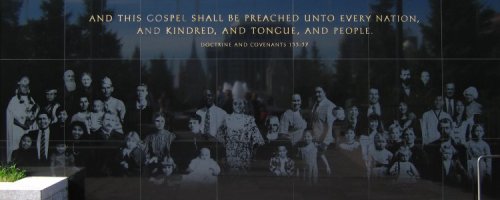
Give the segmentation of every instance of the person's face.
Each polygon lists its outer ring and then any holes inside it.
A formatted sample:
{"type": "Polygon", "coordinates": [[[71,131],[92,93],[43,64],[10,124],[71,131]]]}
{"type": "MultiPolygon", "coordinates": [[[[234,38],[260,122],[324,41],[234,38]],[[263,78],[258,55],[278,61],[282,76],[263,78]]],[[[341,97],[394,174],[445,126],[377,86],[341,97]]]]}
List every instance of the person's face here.
{"type": "Polygon", "coordinates": [[[205,102],[207,107],[208,105],[208,107],[213,105],[214,100],[213,95],[211,91],[212,90],[205,90],[204,92],[205,102]]]}
{"type": "Polygon", "coordinates": [[[286,158],[287,153],[287,149],[283,146],[279,146],[278,149],[278,156],[281,158],[286,158]]]}
{"type": "Polygon", "coordinates": [[[43,130],[47,129],[50,123],[50,122],[49,118],[47,114],[42,114],[38,116],[37,121],[39,128],[43,130]]]}
{"type": "Polygon", "coordinates": [[[383,139],[377,139],[375,142],[376,148],[379,150],[384,149],[386,146],[387,142],[383,139]]]}
{"type": "Polygon", "coordinates": [[[53,102],[55,100],[56,94],[53,92],[50,92],[46,93],[46,98],[48,102],[53,102]]]}
{"type": "Polygon", "coordinates": [[[369,100],[371,104],[373,104],[378,103],[379,99],[379,93],[378,89],[370,89],[369,92],[369,100]]]}
{"type": "Polygon", "coordinates": [[[29,92],[29,85],[25,84],[21,84],[20,86],[19,84],[19,93],[22,95],[27,95],[29,92]]]}
{"type": "Polygon", "coordinates": [[[84,87],[87,88],[91,87],[92,80],[90,76],[86,74],[84,74],[81,78],[81,82],[84,87]]]}
{"type": "Polygon", "coordinates": [[[103,127],[107,129],[105,130],[113,130],[116,123],[116,117],[111,114],[105,114],[103,118],[103,127]]]}
{"type": "Polygon", "coordinates": [[[455,109],[457,113],[462,114],[464,113],[465,109],[465,107],[462,101],[457,101],[455,105],[455,109]]]}
{"type": "Polygon", "coordinates": [[[199,133],[200,131],[200,122],[198,120],[194,119],[190,119],[188,123],[188,128],[189,128],[191,132],[195,133],[199,133]]]}
{"type": "Polygon", "coordinates": [[[103,102],[99,100],[100,101],[94,101],[93,107],[93,111],[96,112],[102,112],[104,111],[104,107],[103,102]]]}
{"type": "Polygon", "coordinates": [[[75,75],[73,71],[71,70],[67,70],[64,74],[64,81],[74,81],[75,75]]]}
{"type": "Polygon", "coordinates": [[[442,109],[444,104],[443,98],[440,96],[439,96],[435,98],[434,103],[434,108],[437,109],[442,109]]]}
{"type": "Polygon", "coordinates": [[[441,129],[443,130],[439,130],[443,135],[443,136],[447,138],[451,136],[453,132],[453,129],[450,123],[441,123],[441,129]]]}
{"type": "Polygon", "coordinates": [[[357,107],[353,106],[352,108],[351,106],[351,110],[350,108],[348,115],[349,113],[349,119],[353,120],[357,118],[359,114],[359,111],[357,107]]]}
{"type": "Polygon", "coordinates": [[[132,139],[127,139],[126,144],[128,149],[133,149],[137,146],[137,142],[132,139]]]}
{"type": "Polygon", "coordinates": [[[66,149],[66,145],[64,144],[59,144],[57,145],[56,146],[56,151],[60,154],[61,154],[65,153],[66,149]]]}
{"type": "Polygon", "coordinates": [[[408,130],[404,133],[403,137],[406,142],[406,143],[413,144],[415,140],[415,135],[413,131],[412,130],[408,130]]]}
{"type": "Polygon", "coordinates": [[[408,109],[408,107],[406,103],[401,102],[399,105],[399,109],[400,113],[404,114],[407,113],[408,109]]]}
{"type": "Polygon", "coordinates": [[[340,109],[333,110],[333,115],[339,120],[344,120],[345,118],[345,112],[343,108],[338,108],[340,109]]]}
{"type": "Polygon", "coordinates": [[[295,111],[299,111],[301,107],[301,96],[299,95],[293,95],[292,98],[292,103],[291,101],[292,106],[292,110],[295,111]]]}
{"type": "Polygon", "coordinates": [[[429,72],[425,71],[424,71],[421,73],[421,77],[420,78],[423,83],[426,84],[428,83],[430,79],[430,75],[429,72]]]}
{"type": "Polygon", "coordinates": [[[72,133],[73,139],[77,140],[81,138],[83,136],[84,132],[83,127],[79,126],[74,126],[71,133],[72,133]]]}
{"type": "Polygon", "coordinates": [[[65,122],[67,120],[68,116],[66,111],[64,110],[60,112],[59,113],[57,116],[59,122],[65,122]]]}
{"type": "Polygon", "coordinates": [[[452,98],[454,96],[455,90],[455,85],[450,83],[448,84],[446,84],[446,95],[447,97],[452,98]]]}
{"type": "Polygon", "coordinates": [[[169,164],[165,166],[164,166],[162,170],[163,172],[166,176],[170,176],[173,172],[174,168],[173,165],[169,164]]]}
{"type": "Polygon", "coordinates": [[[390,135],[392,140],[399,140],[401,137],[401,130],[398,128],[394,128],[391,130],[391,134],[390,135]]]}
{"type": "Polygon", "coordinates": [[[103,92],[104,97],[108,98],[111,97],[112,94],[114,89],[112,85],[110,84],[103,84],[101,88],[102,94],[103,92]]]}
{"type": "Polygon", "coordinates": [[[451,160],[452,158],[452,152],[450,151],[446,151],[446,150],[443,152],[442,153],[443,160],[451,160]]]}
{"type": "Polygon", "coordinates": [[[319,102],[323,100],[325,96],[325,94],[324,90],[320,87],[316,87],[315,90],[316,101],[319,102]]]}
{"type": "Polygon", "coordinates": [[[267,126],[268,130],[270,130],[272,132],[277,132],[279,127],[279,123],[278,118],[274,117],[269,120],[268,128],[267,126]]]}
{"type": "Polygon", "coordinates": [[[163,130],[165,126],[165,120],[164,118],[160,116],[160,117],[155,118],[154,122],[155,126],[157,129],[158,130],[163,130]]]}
{"type": "Polygon", "coordinates": [[[401,155],[401,158],[403,162],[409,161],[410,157],[409,154],[405,153],[401,155]]]}
{"type": "Polygon", "coordinates": [[[209,159],[210,157],[210,151],[207,149],[202,149],[200,153],[200,159],[205,160],[209,159]]]}
{"type": "Polygon", "coordinates": [[[369,122],[369,126],[370,130],[375,131],[373,130],[377,130],[378,126],[379,125],[378,120],[372,120],[369,122]]]}
{"type": "Polygon", "coordinates": [[[402,82],[409,82],[410,78],[411,80],[411,75],[409,70],[402,70],[400,74],[400,79],[404,81],[402,82]]]}
{"type": "Polygon", "coordinates": [[[79,102],[80,108],[82,111],[87,111],[89,106],[89,103],[88,98],[84,97],[82,98],[80,98],[80,104],[79,102]]]}
{"type": "Polygon", "coordinates": [[[469,103],[470,102],[474,101],[474,99],[473,95],[469,92],[468,92],[464,94],[465,101],[469,103]]]}
{"type": "Polygon", "coordinates": [[[484,134],[484,130],[483,127],[479,126],[475,129],[475,130],[473,134],[473,139],[477,140],[481,139],[484,134]]]}
{"type": "Polygon", "coordinates": [[[30,137],[23,137],[22,141],[21,142],[21,148],[27,150],[25,149],[29,149],[31,147],[32,143],[32,141],[30,137]]]}
{"type": "Polygon", "coordinates": [[[244,101],[241,99],[236,99],[238,100],[234,100],[233,103],[233,111],[236,113],[243,113],[244,109],[244,101]]]}
{"type": "Polygon", "coordinates": [[[148,94],[147,88],[144,86],[138,86],[136,92],[139,99],[145,99],[148,94]]]}
{"type": "Polygon", "coordinates": [[[309,144],[312,143],[313,139],[313,138],[310,132],[305,132],[304,137],[304,139],[308,145],[309,144]]]}
{"type": "Polygon", "coordinates": [[[353,142],[355,138],[355,134],[353,130],[349,129],[346,133],[345,137],[348,143],[349,142],[353,142]]]}

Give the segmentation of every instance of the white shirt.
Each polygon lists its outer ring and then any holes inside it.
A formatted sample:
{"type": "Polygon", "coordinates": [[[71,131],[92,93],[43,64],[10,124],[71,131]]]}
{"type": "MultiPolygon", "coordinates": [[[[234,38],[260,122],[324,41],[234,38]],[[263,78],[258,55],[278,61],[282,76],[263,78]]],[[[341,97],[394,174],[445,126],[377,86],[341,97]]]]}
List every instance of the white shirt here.
{"type": "MultiPolygon", "coordinates": [[[[43,130],[45,131],[45,155],[48,160],[49,156],[48,153],[49,147],[49,142],[50,130],[48,129],[43,130]]],[[[41,144],[42,130],[40,130],[38,131],[37,140],[37,151],[38,159],[41,159],[40,150],[41,144]]]]}
{"type": "MultiPolygon", "coordinates": [[[[212,105],[208,110],[210,116],[208,117],[210,118],[209,125],[209,133],[210,135],[215,137],[216,134],[218,130],[222,125],[227,114],[224,110],[214,105],[212,105]]],[[[196,111],[196,115],[197,114],[201,116],[200,131],[202,134],[206,134],[205,131],[205,121],[207,110],[206,106],[196,111]]]]}

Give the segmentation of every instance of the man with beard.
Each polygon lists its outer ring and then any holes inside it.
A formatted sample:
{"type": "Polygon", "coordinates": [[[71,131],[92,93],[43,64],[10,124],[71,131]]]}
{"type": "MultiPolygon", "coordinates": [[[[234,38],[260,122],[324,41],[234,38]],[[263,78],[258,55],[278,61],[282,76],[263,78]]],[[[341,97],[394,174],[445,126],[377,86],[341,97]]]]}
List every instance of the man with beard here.
{"type": "Polygon", "coordinates": [[[401,85],[399,87],[397,92],[396,93],[399,98],[400,99],[396,99],[395,104],[393,105],[395,105],[400,102],[406,102],[410,108],[410,110],[414,110],[417,103],[416,100],[416,92],[412,84],[411,79],[411,73],[410,69],[406,68],[402,68],[400,72],[400,81],[401,85]]]}
{"type": "Polygon", "coordinates": [[[279,131],[279,137],[285,137],[289,139],[292,145],[294,145],[301,140],[302,140],[304,131],[307,127],[307,123],[304,119],[301,114],[301,105],[302,103],[300,94],[293,94],[291,100],[291,108],[286,110],[281,117],[279,131]]]}
{"type": "Polygon", "coordinates": [[[122,145],[124,140],[124,136],[120,133],[115,130],[115,127],[117,119],[115,115],[111,113],[105,113],[103,117],[103,126],[97,131],[93,137],[95,137],[95,141],[94,145],[96,154],[97,155],[94,165],[95,169],[91,169],[91,174],[94,173],[101,176],[110,175],[115,172],[117,172],[113,162],[116,154],[119,150],[122,145]]]}
{"type": "Polygon", "coordinates": [[[67,111],[70,116],[79,111],[75,108],[78,108],[78,101],[76,93],[76,89],[75,74],[73,70],[69,69],[64,72],[63,76],[64,84],[64,98],[67,111]]]}

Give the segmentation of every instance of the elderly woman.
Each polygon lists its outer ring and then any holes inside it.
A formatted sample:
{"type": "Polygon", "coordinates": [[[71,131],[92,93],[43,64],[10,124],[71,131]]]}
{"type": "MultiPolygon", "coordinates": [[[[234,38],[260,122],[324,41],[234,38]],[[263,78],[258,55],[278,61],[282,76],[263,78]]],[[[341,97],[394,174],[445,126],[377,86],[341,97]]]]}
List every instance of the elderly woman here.
{"type": "Polygon", "coordinates": [[[475,87],[471,86],[464,90],[463,95],[464,95],[466,107],[465,108],[466,114],[468,119],[472,118],[477,114],[481,114],[482,112],[482,105],[477,102],[476,100],[478,97],[478,91],[475,87]]]}
{"type": "Polygon", "coordinates": [[[30,80],[27,76],[23,76],[17,83],[18,87],[15,92],[15,96],[11,98],[8,104],[6,111],[6,122],[7,130],[6,128],[7,138],[6,136],[7,144],[7,161],[10,161],[11,154],[13,150],[17,148],[22,136],[27,133],[31,130],[36,130],[35,116],[36,116],[39,109],[33,98],[31,97],[29,83],[30,85],[30,80]]]}
{"type": "Polygon", "coordinates": [[[227,115],[221,127],[216,135],[217,140],[224,144],[226,152],[226,163],[230,171],[237,172],[246,172],[249,168],[251,159],[253,155],[253,149],[255,145],[264,145],[264,140],[260,133],[260,132],[256,125],[254,117],[245,114],[245,100],[238,98],[233,101],[233,113],[227,115]]]}

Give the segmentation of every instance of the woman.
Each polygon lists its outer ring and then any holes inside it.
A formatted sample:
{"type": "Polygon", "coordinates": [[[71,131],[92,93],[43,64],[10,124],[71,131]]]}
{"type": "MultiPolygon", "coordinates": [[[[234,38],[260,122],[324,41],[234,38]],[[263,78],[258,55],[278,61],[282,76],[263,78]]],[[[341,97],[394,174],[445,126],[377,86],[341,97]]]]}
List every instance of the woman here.
{"type": "Polygon", "coordinates": [[[175,134],[165,129],[166,116],[163,112],[154,113],[153,120],[156,130],[152,133],[147,136],[144,141],[146,157],[146,164],[158,164],[163,161],[165,157],[171,157],[170,153],[172,141],[176,138],[175,134]]]}
{"type": "Polygon", "coordinates": [[[30,138],[28,134],[26,134],[22,136],[19,144],[19,148],[13,151],[12,154],[12,162],[14,162],[15,163],[17,167],[24,167],[33,166],[36,162],[37,159],[36,148],[34,148],[32,144],[33,144],[31,137],[30,138]]]}
{"type": "Polygon", "coordinates": [[[455,104],[455,114],[456,115],[452,116],[453,120],[454,130],[454,135],[452,139],[457,141],[457,142],[465,145],[467,141],[471,140],[470,139],[470,129],[473,124],[473,123],[472,119],[467,119],[467,116],[465,112],[465,106],[463,102],[464,101],[457,100],[455,104]]]}
{"type": "Polygon", "coordinates": [[[264,145],[264,140],[259,131],[256,125],[255,120],[252,116],[244,115],[245,101],[240,98],[233,101],[233,113],[227,116],[217,134],[216,137],[221,143],[225,145],[226,153],[226,162],[231,172],[232,171],[238,171],[245,172],[249,169],[251,160],[253,155],[253,149],[255,145],[264,145]]]}
{"type": "Polygon", "coordinates": [[[7,107],[6,112],[6,122],[7,130],[6,128],[7,136],[6,138],[7,142],[7,161],[10,161],[12,151],[17,147],[20,141],[22,136],[32,130],[36,130],[35,116],[37,115],[39,109],[33,98],[30,95],[30,90],[29,85],[30,81],[27,76],[22,76],[18,83],[18,87],[15,92],[15,96],[11,98],[7,107]]]}
{"type": "Polygon", "coordinates": [[[80,95],[84,95],[88,97],[89,98],[89,102],[93,102],[93,101],[95,97],[95,92],[94,87],[92,84],[92,75],[88,72],[83,72],[80,79],[81,86],[80,91],[80,95]]]}
{"type": "Polygon", "coordinates": [[[478,90],[474,87],[468,87],[468,88],[464,90],[463,94],[465,99],[465,111],[468,119],[474,119],[474,116],[482,113],[482,105],[480,104],[476,101],[478,97],[478,90]]]}
{"type": "Polygon", "coordinates": [[[399,117],[398,122],[401,128],[404,130],[408,128],[416,128],[417,118],[415,114],[415,113],[409,111],[407,103],[403,102],[400,102],[399,105],[399,117]]]}
{"type": "MultiPolygon", "coordinates": [[[[68,134],[66,138],[68,146],[68,150],[73,156],[75,160],[75,166],[82,167],[89,167],[91,163],[93,156],[92,145],[90,144],[92,140],[89,136],[86,126],[83,122],[79,121],[75,121],[70,124],[68,134]]],[[[91,166],[88,170],[92,170],[91,166]]]]}

